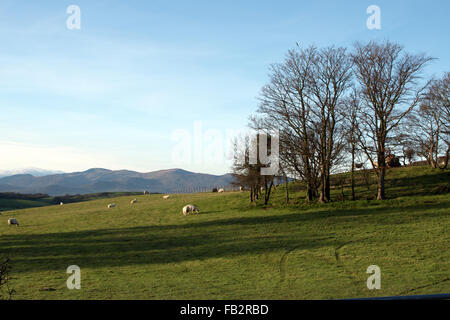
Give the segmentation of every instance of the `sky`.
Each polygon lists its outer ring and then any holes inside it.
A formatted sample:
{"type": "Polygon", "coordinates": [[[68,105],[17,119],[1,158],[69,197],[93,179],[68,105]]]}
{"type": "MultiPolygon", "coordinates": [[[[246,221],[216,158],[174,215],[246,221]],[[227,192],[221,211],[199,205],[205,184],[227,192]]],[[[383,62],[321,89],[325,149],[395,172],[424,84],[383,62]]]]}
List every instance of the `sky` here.
{"type": "Polygon", "coordinates": [[[406,0],[388,1],[301,1],[167,1],[97,0],[49,1],[1,0],[0,9],[0,171],[30,167],[71,172],[97,167],[134,170],[144,172],[173,168],[215,174],[230,172],[230,161],[226,159],[227,144],[235,132],[246,129],[248,118],[257,108],[259,91],[268,80],[268,68],[273,63],[282,62],[288,50],[299,46],[344,46],[350,48],[355,41],[388,40],[400,43],[410,53],[423,53],[438,58],[426,68],[426,76],[440,76],[450,69],[449,22],[450,2],[446,0],[424,1],[406,0]],[[370,15],[366,11],[370,5],[378,5],[381,15],[381,30],[368,30],[366,23],[370,15]],[[80,7],[80,29],[68,29],[67,24],[73,13],[66,10],[71,4],[80,7]]]}

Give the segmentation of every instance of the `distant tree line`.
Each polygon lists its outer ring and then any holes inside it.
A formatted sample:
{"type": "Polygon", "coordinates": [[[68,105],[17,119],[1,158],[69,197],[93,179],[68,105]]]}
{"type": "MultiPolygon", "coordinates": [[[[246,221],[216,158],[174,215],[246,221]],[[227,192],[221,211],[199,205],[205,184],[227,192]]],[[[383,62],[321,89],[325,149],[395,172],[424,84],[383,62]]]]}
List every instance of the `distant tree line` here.
{"type": "Polygon", "coordinates": [[[4,193],[0,193],[0,199],[9,199],[28,200],[38,200],[46,198],[50,198],[51,197],[47,194],[38,193],[36,194],[24,194],[12,192],[8,192],[4,193]]]}
{"type": "MultiPolygon", "coordinates": [[[[433,58],[423,54],[413,54],[406,52],[402,46],[388,41],[382,42],[356,43],[352,49],[333,46],[322,48],[313,46],[306,48],[297,47],[288,51],[284,62],[270,66],[269,81],[260,91],[258,112],[250,117],[249,126],[259,132],[269,133],[279,130],[279,153],[280,175],[284,177],[293,177],[306,183],[306,202],[316,201],[323,203],[330,201],[330,174],[347,167],[351,173],[352,199],[355,199],[354,182],[354,170],[370,163],[377,176],[377,200],[386,199],[385,178],[387,166],[400,166],[399,157],[410,162],[417,156],[425,158],[432,168],[447,168],[450,147],[449,130],[449,89],[450,73],[446,72],[441,79],[423,80],[423,69],[433,58]]],[[[252,143],[259,145],[253,137],[242,137],[235,140],[235,161],[233,167],[235,182],[250,188],[252,202],[262,188],[265,192],[267,204],[274,176],[261,176],[260,168],[265,166],[257,162],[251,165],[237,161],[243,157],[247,160],[252,143]]]]}

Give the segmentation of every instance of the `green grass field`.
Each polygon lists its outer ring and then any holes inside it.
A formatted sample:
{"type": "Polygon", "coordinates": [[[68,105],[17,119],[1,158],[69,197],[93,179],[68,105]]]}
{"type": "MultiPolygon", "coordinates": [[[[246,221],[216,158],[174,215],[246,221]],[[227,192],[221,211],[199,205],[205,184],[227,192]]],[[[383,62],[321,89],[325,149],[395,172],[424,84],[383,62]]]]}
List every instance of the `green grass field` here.
{"type": "Polygon", "coordinates": [[[71,203],[87,201],[99,199],[105,199],[117,197],[122,196],[133,196],[142,193],[140,192],[106,192],[102,193],[95,193],[91,194],[77,195],[57,197],[50,196],[31,200],[32,199],[20,199],[20,193],[18,198],[0,198],[0,214],[4,211],[9,211],[17,209],[21,209],[39,207],[53,205],[58,204],[62,199],[64,203],[71,203]]]}
{"type": "MultiPolygon", "coordinates": [[[[16,290],[15,299],[325,299],[442,293],[450,293],[450,195],[448,191],[450,171],[411,167],[388,171],[387,192],[391,199],[384,201],[366,200],[375,194],[375,187],[358,186],[357,190],[360,200],[340,202],[340,188],[333,189],[334,203],[307,205],[302,203],[303,191],[299,185],[291,185],[291,196],[295,199],[288,205],[284,204],[284,188],[278,186],[270,206],[250,205],[247,192],[214,193],[175,195],[169,200],[163,200],[161,195],[138,195],[138,203],[131,205],[129,196],[57,206],[51,206],[4,212],[0,217],[0,255],[11,259],[10,287],[16,290]],[[81,267],[81,290],[68,290],[66,269],[70,264],[81,267]],[[377,264],[381,269],[381,290],[368,290],[366,268],[377,264]],[[180,209],[187,203],[195,203],[201,211],[199,215],[184,217],[180,209]],[[18,218],[20,227],[6,225],[9,217],[18,218]],[[115,201],[117,208],[108,209],[107,204],[115,201]],[[55,291],[41,291],[52,287],[55,291]]],[[[344,192],[349,197],[348,185],[344,192]]]]}

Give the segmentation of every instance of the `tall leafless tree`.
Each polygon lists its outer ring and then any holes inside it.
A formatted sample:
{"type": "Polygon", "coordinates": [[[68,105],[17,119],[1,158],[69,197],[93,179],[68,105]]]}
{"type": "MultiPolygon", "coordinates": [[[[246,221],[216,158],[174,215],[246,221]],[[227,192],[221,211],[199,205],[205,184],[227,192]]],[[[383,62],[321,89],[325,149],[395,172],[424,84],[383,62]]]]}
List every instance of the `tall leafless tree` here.
{"type": "Polygon", "coordinates": [[[355,181],[356,155],[358,151],[359,134],[358,123],[360,104],[358,97],[358,94],[354,89],[352,93],[345,101],[346,109],[342,110],[346,124],[346,140],[348,144],[347,149],[350,154],[351,158],[351,162],[350,175],[351,186],[352,200],[356,200],[355,189],[355,181]]]}
{"type": "Polygon", "coordinates": [[[445,168],[448,163],[448,157],[450,145],[450,136],[448,118],[449,102],[448,73],[441,79],[431,81],[427,89],[423,95],[419,108],[410,113],[407,117],[408,121],[401,129],[402,133],[399,134],[399,139],[403,141],[403,146],[407,151],[413,149],[418,156],[425,158],[428,165],[434,168],[440,167],[445,168]],[[444,158],[443,164],[439,161],[444,158]],[[441,157],[444,153],[446,157],[441,157]]]}
{"type": "Polygon", "coordinates": [[[438,137],[443,143],[441,144],[442,151],[445,152],[444,164],[440,167],[445,168],[448,166],[450,149],[450,72],[446,72],[442,78],[434,81],[433,80],[425,95],[424,104],[428,112],[432,112],[437,121],[434,127],[439,126],[438,137]]]}
{"type": "Polygon", "coordinates": [[[252,123],[257,123],[261,127],[280,129],[280,156],[289,167],[295,170],[298,176],[306,182],[306,200],[310,203],[318,194],[318,190],[320,185],[320,194],[319,201],[326,202],[330,200],[330,173],[344,146],[342,124],[343,117],[339,110],[343,106],[342,102],[351,82],[351,61],[345,49],[331,47],[320,49],[310,47],[305,49],[299,48],[289,51],[283,64],[276,64],[271,67],[270,83],[263,87],[260,97],[261,102],[258,111],[258,116],[251,118],[252,123]]]}
{"type": "Polygon", "coordinates": [[[284,63],[272,65],[270,71],[270,83],[262,88],[260,98],[260,104],[258,110],[258,116],[251,117],[251,122],[267,129],[277,129],[280,133],[280,157],[284,163],[288,164],[306,184],[306,200],[311,202],[317,194],[317,164],[315,154],[317,150],[315,143],[317,139],[312,121],[311,102],[308,92],[314,64],[317,58],[317,49],[312,47],[304,50],[289,50],[284,63]]]}
{"type": "Polygon", "coordinates": [[[351,83],[352,75],[351,68],[353,66],[345,48],[328,47],[318,51],[313,66],[313,72],[309,80],[309,92],[312,103],[311,110],[319,136],[319,154],[321,185],[319,201],[324,202],[330,201],[330,171],[341,153],[345,145],[345,139],[344,118],[340,108],[345,107],[343,102],[351,83]]]}
{"type": "Polygon", "coordinates": [[[428,164],[433,168],[437,168],[440,162],[438,162],[440,153],[443,149],[441,116],[440,109],[430,104],[425,103],[420,105],[419,109],[412,112],[408,117],[408,123],[407,127],[408,137],[412,142],[416,149],[418,155],[425,158],[428,164]]]}
{"type": "Polygon", "coordinates": [[[370,42],[366,44],[356,43],[352,55],[354,66],[354,73],[360,88],[361,116],[359,126],[361,131],[360,142],[363,149],[373,166],[377,168],[378,182],[377,200],[385,199],[386,150],[387,143],[394,128],[398,126],[407,114],[411,112],[418,104],[424,87],[419,86],[419,81],[423,68],[432,58],[422,54],[413,55],[405,52],[403,46],[387,41],[382,43],[370,42]]]}

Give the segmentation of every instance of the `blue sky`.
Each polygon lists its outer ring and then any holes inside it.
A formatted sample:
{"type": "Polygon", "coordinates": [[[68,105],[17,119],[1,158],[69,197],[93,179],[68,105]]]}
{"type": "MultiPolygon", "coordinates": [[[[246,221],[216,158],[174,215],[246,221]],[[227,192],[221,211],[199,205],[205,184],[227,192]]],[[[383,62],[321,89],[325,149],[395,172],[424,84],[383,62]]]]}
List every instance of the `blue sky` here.
{"type": "Polygon", "coordinates": [[[215,163],[195,160],[198,154],[193,149],[191,162],[175,163],[172,154],[180,142],[173,139],[174,132],[179,129],[194,133],[193,122],[201,121],[203,130],[217,130],[225,136],[225,130],[245,129],[249,115],[256,110],[259,90],[266,82],[269,64],[282,61],[287,50],[293,48],[295,44],[325,46],[333,44],[350,47],[354,41],[389,40],[399,42],[410,52],[427,54],[439,58],[426,68],[426,74],[439,76],[450,69],[449,23],[450,1],[437,1],[219,1],[21,1],[15,0],[0,2],[0,116],[0,169],[35,167],[66,171],[74,171],[97,167],[146,171],[179,167],[193,171],[221,174],[229,171],[229,162],[215,163]],[[381,30],[367,30],[367,7],[373,4],[381,8],[381,30]],[[81,30],[70,30],[65,26],[69,15],[65,11],[70,4],[81,8],[81,30]]]}

